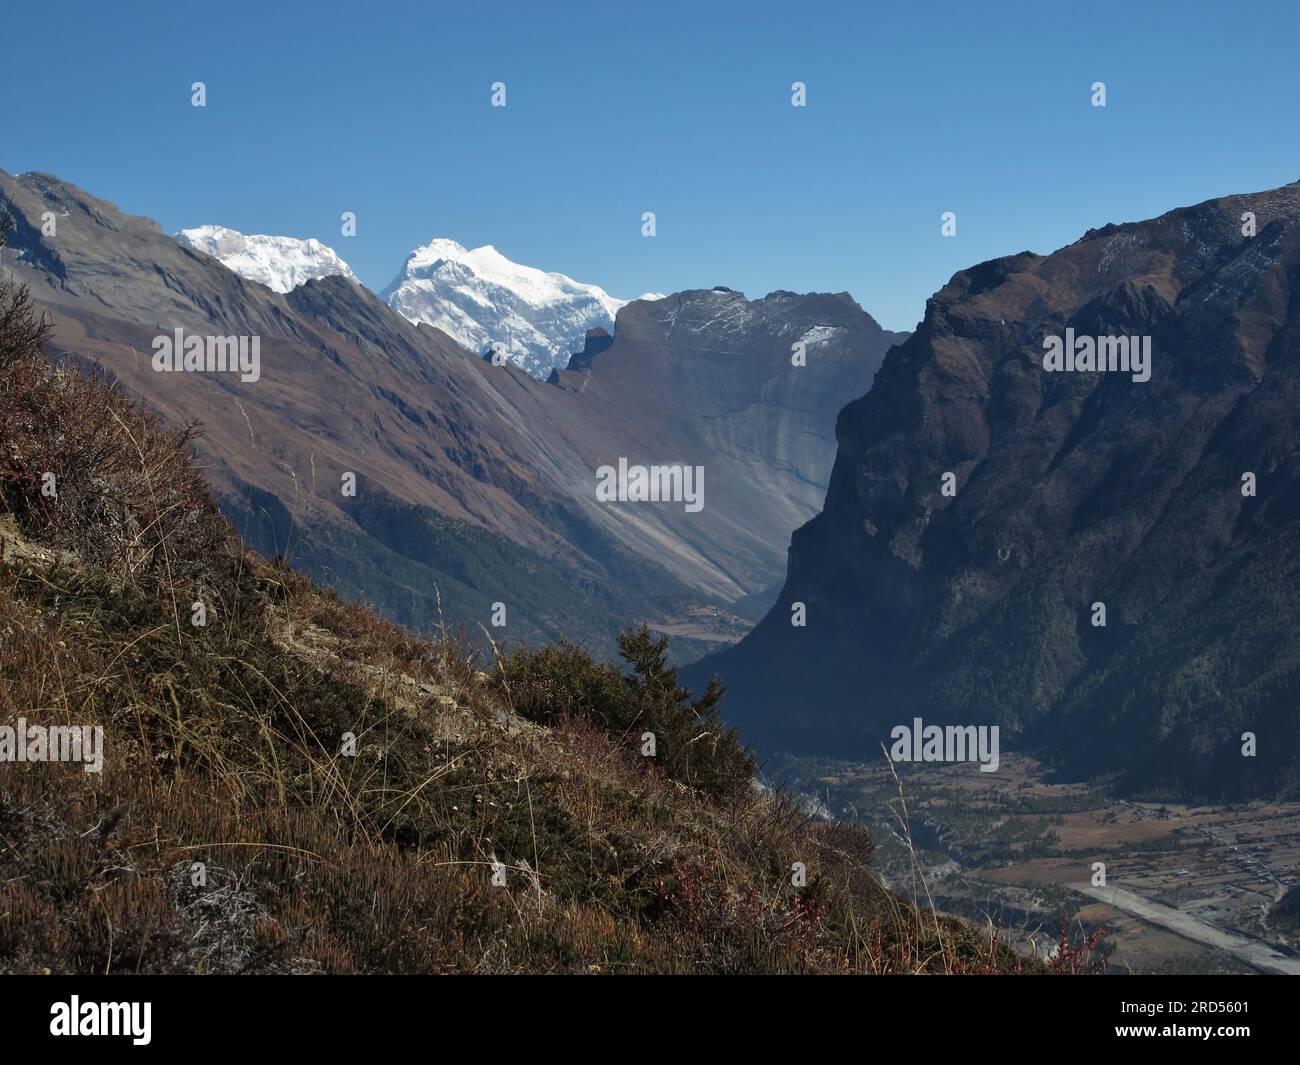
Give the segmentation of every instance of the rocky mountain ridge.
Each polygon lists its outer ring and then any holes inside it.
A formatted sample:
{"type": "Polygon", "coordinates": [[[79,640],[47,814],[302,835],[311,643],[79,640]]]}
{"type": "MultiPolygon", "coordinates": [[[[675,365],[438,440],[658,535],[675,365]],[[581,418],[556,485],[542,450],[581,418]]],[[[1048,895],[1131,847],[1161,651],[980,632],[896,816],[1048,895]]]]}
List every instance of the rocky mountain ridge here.
{"type": "Polygon", "coordinates": [[[898,723],[999,724],[1006,742],[1038,746],[1075,771],[1118,774],[1127,786],[1189,794],[1292,794],[1300,784],[1300,718],[1292,695],[1300,681],[1300,598],[1294,593],[1300,528],[1300,185],[1214,200],[1139,223],[1104,226],[1049,256],[1021,253],[962,270],[930,300],[918,332],[890,352],[871,390],[840,412],[837,456],[822,512],[792,537],[787,578],[775,608],[740,645],[688,671],[689,680],[717,670],[730,687],[733,719],[759,745],[875,758],[898,723]],[[1109,337],[1146,338],[1152,350],[1149,381],[1124,372],[1048,372],[1043,356],[1069,330],[1109,348],[1109,337]],[[1243,756],[1248,732],[1259,742],[1256,754],[1243,756]]]}

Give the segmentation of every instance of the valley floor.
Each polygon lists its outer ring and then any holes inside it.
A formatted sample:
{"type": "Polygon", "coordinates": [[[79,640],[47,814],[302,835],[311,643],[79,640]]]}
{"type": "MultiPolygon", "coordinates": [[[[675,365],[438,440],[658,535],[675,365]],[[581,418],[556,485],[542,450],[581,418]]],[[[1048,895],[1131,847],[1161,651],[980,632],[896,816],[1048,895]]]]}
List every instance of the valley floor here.
{"type": "Polygon", "coordinates": [[[1085,931],[1104,929],[1109,972],[1223,971],[1300,973],[1296,934],[1269,917],[1274,904],[1297,883],[1300,860],[1300,803],[1190,804],[1128,801],[1084,784],[1054,782],[1041,762],[1024,754],[1003,757],[1002,772],[984,775],[973,765],[899,765],[897,782],[889,766],[795,758],[768,765],[766,772],[824,800],[833,814],[868,822],[881,845],[878,866],[894,887],[937,909],[1002,926],[1023,950],[1040,952],[1056,942],[1061,914],[1085,931]],[[1105,863],[1106,884],[1094,886],[1097,862],[1105,863]]]}

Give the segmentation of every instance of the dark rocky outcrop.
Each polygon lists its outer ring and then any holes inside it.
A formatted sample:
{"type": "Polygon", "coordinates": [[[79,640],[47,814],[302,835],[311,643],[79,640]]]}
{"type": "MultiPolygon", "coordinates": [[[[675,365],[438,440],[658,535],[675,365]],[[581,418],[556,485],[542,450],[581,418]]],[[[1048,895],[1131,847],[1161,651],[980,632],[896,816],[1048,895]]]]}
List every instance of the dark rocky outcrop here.
{"type": "Polygon", "coordinates": [[[761,745],[878,758],[892,726],[919,716],[931,723],[999,724],[1006,740],[1038,747],[1073,772],[1120,774],[1125,785],[1191,794],[1294,794],[1300,782],[1300,185],[1212,201],[1139,223],[1104,227],[1050,256],[1022,253],[961,271],[930,300],[918,333],[890,352],[870,392],[841,411],[837,426],[838,451],[823,511],[794,534],[781,599],[750,637],[687,675],[695,683],[714,670],[729,684],[729,711],[747,737],[761,745]],[[1069,328],[1078,334],[1150,336],[1153,347],[1149,382],[1118,372],[1045,372],[1043,339],[1069,328]],[[1244,732],[1257,735],[1258,755],[1242,757],[1244,732]],[[790,624],[795,602],[807,606],[807,627],[790,624]],[[1106,627],[1092,625],[1093,603],[1106,604],[1106,627]],[[1256,235],[1243,236],[1244,213],[1256,216],[1256,235]],[[1243,495],[1245,473],[1256,475],[1257,495],[1243,495]],[[955,475],[956,495],[942,494],[944,473],[955,475]]]}

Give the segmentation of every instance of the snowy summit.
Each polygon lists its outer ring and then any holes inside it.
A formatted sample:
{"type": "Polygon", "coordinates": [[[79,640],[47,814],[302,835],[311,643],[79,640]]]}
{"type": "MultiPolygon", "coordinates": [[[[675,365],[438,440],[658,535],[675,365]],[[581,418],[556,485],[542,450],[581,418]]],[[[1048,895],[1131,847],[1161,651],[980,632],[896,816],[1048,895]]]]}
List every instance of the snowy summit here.
{"type": "MultiPolygon", "coordinates": [[[[435,239],[411,253],[402,270],[380,297],[409,320],[435,326],[478,355],[499,345],[513,362],[534,376],[545,377],[553,367],[564,367],[572,353],[582,350],[586,331],[597,326],[612,331],[615,315],[629,301],[612,296],[599,287],[511,261],[490,245],[469,249],[450,239],[435,239]]],[[[647,294],[643,299],[661,298],[656,294],[647,294]]]]}
{"type": "Polygon", "coordinates": [[[217,259],[229,269],[247,279],[264,285],[279,293],[286,293],[309,280],[340,274],[356,283],[360,283],[350,268],[333,249],[317,240],[265,235],[246,235],[221,226],[206,225],[179,231],[173,237],[180,243],[203,252],[217,259]]]}

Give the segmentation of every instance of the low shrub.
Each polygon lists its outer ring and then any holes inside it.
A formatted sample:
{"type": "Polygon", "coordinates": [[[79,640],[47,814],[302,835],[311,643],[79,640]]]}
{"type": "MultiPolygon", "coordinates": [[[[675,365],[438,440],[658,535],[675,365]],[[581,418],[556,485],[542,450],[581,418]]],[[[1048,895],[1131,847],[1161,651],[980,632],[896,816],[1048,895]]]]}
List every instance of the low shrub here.
{"type": "Polygon", "coordinates": [[[717,798],[733,797],[751,788],[756,763],[735,732],[720,721],[718,707],[725,691],[715,678],[698,700],[678,684],[678,670],[667,663],[668,637],[654,638],[646,625],[619,634],[619,651],[629,667],[628,672],[596,661],[581,647],[565,642],[536,649],[520,648],[500,658],[497,681],[517,714],[547,725],[567,717],[587,721],[636,752],[644,752],[653,743],[654,756],[642,756],[645,768],[656,767],[673,780],[717,798]]]}

